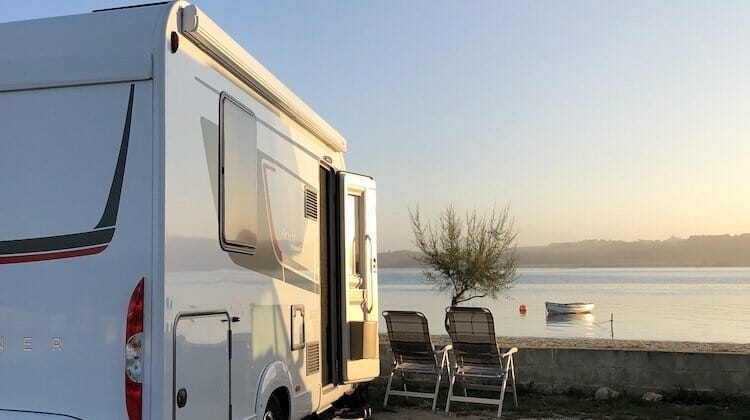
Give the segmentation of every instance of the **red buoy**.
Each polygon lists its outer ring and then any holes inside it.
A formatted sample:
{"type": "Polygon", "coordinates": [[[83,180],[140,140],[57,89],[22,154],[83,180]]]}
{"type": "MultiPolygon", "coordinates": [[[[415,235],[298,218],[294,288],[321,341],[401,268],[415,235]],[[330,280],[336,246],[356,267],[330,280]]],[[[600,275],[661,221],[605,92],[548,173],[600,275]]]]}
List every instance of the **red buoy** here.
{"type": "Polygon", "coordinates": [[[521,304],[519,307],[519,311],[521,314],[525,314],[527,311],[526,305],[525,304],[521,304]]]}

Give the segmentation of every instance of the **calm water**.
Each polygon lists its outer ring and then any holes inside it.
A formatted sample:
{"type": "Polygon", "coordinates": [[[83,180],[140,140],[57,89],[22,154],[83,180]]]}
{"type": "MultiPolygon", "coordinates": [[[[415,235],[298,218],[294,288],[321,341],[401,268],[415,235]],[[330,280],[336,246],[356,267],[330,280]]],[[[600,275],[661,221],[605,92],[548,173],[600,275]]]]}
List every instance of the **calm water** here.
{"type": "MultiPolygon", "coordinates": [[[[494,313],[497,335],[547,337],[581,337],[608,338],[614,332],[614,338],[629,339],[750,343],[750,268],[705,269],[687,268],[629,269],[519,269],[519,278],[510,293],[510,299],[489,300],[483,299],[470,301],[467,306],[486,306],[494,313]],[[547,318],[544,306],[544,301],[567,302],[587,301],[597,304],[593,314],[547,318]],[[517,309],[521,303],[527,306],[527,315],[521,315],[517,309]],[[610,314],[614,315],[613,330],[610,329],[610,314]]],[[[380,269],[380,310],[419,310],[430,319],[430,329],[433,334],[443,334],[444,309],[450,302],[449,297],[436,293],[429,286],[421,284],[421,271],[412,269],[380,269]]]]}

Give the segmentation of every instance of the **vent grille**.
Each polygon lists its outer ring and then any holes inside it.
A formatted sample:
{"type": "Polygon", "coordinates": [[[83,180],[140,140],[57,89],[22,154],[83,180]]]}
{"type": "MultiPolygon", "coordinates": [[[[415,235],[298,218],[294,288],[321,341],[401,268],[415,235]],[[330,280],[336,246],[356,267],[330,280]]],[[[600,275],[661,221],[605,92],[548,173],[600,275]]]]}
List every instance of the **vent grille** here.
{"type": "Polygon", "coordinates": [[[314,220],[318,220],[318,212],[317,193],[311,189],[305,188],[305,217],[314,220]]]}
{"type": "Polygon", "coordinates": [[[319,372],[320,370],[320,347],[319,342],[308,342],[306,345],[306,372],[307,376],[309,376],[319,372]]]}

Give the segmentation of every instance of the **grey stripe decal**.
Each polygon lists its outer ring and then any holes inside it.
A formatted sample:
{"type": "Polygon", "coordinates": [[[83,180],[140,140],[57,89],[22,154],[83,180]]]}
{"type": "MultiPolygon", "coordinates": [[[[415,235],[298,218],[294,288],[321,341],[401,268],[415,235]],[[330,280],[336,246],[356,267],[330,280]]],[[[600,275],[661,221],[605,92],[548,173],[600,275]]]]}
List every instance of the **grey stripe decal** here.
{"type": "Polygon", "coordinates": [[[0,241],[0,255],[32,253],[54,251],[108,244],[112,239],[114,234],[124,176],[132,117],[135,84],[131,84],[127,110],[119,154],[107,202],[101,218],[94,230],[72,234],[24,239],[0,241]]]}
{"type": "Polygon", "coordinates": [[[284,269],[284,282],[302,289],[318,294],[320,294],[320,285],[288,269],[284,269]]]}
{"type": "Polygon", "coordinates": [[[135,84],[131,84],[127,111],[120,149],[117,164],[113,178],[106,206],[103,214],[99,222],[95,227],[96,228],[115,226],[116,222],[124,177],[125,166],[127,157],[131,124],[134,94],[135,84]]]}
{"type": "Polygon", "coordinates": [[[262,159],[274,164],[285,171],[286,173],[305,185],[309,189],[317,193],[317,188],[312,185],[305,180],[298,174],[293,171],[289,168],[270,156],[258,150],[258,154],[262,159]]]}
{"type": "MultiPolygon", "coordinates": [[[[280,137],[318,161],[322,158],[318,155],[317,155],[311,150],[286,135],[267,122],[261,119],[256,115],[254,115],[257,123],[265,127],[280,137]]],[[[193,78],[199,83],[216,94],[221,96],[221,92],[197,76],[193,78]]],[[[257,94],[257,91],[247,85],[241,86],[234,84],[244,90],[243,88],[249,88],[257,94]]],[[[274,111],[262,104],[260,105],[274,112],[274,111]]],[[[250,107],[243,104],[243,105],[252,110],[250,107]]]]}
{"type": "Polygon", "coordinates": [[[11,413],[19,413],[36,414],[49,415],[59,417],[63,417],[76,420],[83,420],[79,418],[63,414],[59,414],[50,412],[32,411],[23,410],[9,409],[0,409],[0,415],[2,412],[11,413]]]}
{"type": "MultiPolygon", "coordinates": [[[[278,130],[274,127],[260,118],[256,118],[256,121],[271,131],[275,134],[293,145],[314,159],[319,161],[322,157],[317,155],[312,151],[298,142],[292,139],[278,130]]],[[[315,136],[316,140],[319,137],[315,136]]]]}
{"type": "Polygon", "coordinates": [[[4,241],[0,241],[0,255],[30,253],[54,251],[75,248],[80,248],[106,244],[110,242],[115,232],[115,227],[105,229],[65,235],[27,239],[4,241]]]}

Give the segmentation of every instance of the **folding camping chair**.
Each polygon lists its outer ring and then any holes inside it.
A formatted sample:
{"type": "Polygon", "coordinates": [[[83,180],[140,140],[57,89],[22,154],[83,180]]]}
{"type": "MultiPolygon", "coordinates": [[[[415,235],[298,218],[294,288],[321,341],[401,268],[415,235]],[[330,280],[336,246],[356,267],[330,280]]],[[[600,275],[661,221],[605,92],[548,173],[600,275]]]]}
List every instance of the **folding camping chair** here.
{"type": "MultiPolygon", "coordinates": [[[[518,406],[516,394],[515,376],[513,360],[513,354],[517,353],[517,348],[513,348],[504,353],[500,353],[497,345],[493,318],[491,312],[485,308],[459,307],[451,307],[446,309],[446,329],[451,339],[453,347],[452,351],[455,358],[454,364],[450,369],[450,383],[445,411],[449,411],[451,401],[498,405],[497,417],[501,417],[507,382],[509,373],[512,380],[512,390],[516,407],[518,406]],[[466,377],[488,380],[493,379],[501,380],[500,399],[473,397],[468,397],[466,389],[466,377]],[[464,385],[464,396],[457,396],[453,394],[455,381],[457,377],[461,378],[464,385]]],[[[489,388],[497,391],[497,386],[490,387],[474,384],[473,388],[482,389],[489,388]]]]}
{"type": "Polygon", "coordinates": [[[436,350],[430,336],[426,317],[421,312],[407,311],[383,311],[386,322],[391,349],[394,357],[393,365],[387,385],[383,406],[387,406],[389,395],[433,399],[432,410],[435,411],[443,368],[448,366],[448,351],[452,347],[448,345],[436,350]],[[413,374],[421,376],[436,376],[434,393],[408,391],[406,384],[406,374],[413,374]],[[403,385],[403,391],[390,389],[395,371],[400,373],[403,385]]]}

